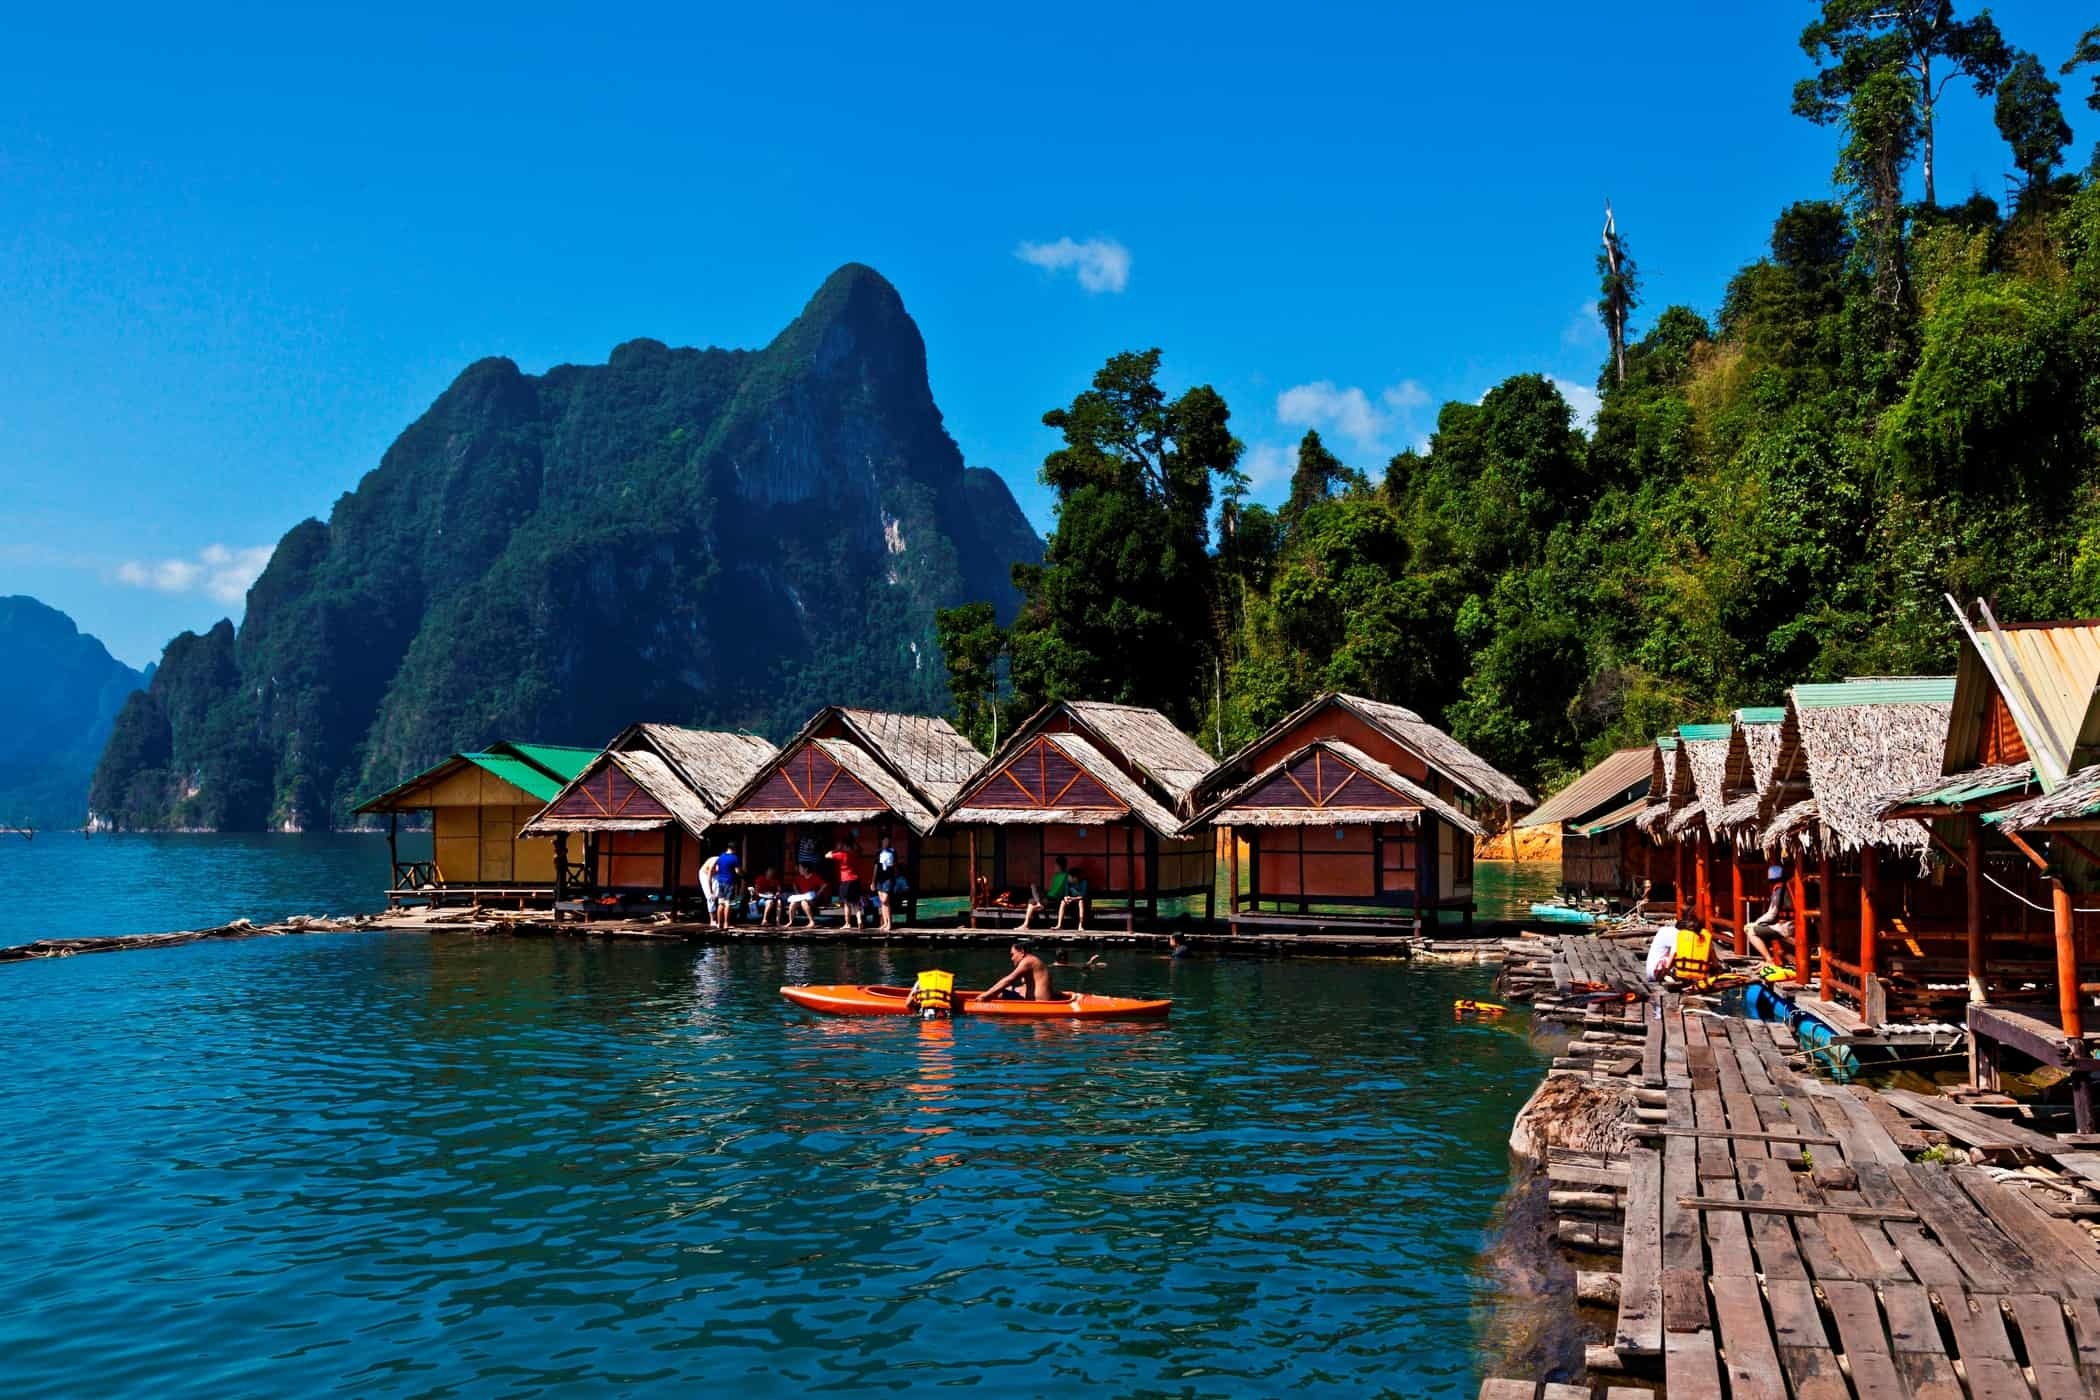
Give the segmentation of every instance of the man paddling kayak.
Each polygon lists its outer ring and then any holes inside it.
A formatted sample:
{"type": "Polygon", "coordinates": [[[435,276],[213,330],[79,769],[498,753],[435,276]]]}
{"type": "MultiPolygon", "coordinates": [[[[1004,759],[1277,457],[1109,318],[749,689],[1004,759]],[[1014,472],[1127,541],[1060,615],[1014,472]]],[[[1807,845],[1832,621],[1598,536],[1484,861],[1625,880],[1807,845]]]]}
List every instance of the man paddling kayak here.
{"type": "Polygon", "coordinates": [[[972,1000],[990,1000],[1006,997],[1023,1000],[1049,1001],[1054,999],[1050,971],[1039,957],[1032,952],[1025,941],[1017,939],[1011,944],[1010,955],[1014,965],[1011,972],[972,1000]]]}

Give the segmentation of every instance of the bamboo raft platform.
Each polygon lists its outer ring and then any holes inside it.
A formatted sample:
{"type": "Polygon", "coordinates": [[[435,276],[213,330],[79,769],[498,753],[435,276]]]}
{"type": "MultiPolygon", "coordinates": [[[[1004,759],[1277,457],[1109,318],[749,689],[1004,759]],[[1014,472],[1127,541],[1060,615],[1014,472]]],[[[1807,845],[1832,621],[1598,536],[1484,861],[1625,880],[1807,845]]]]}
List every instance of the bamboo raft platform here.
{"type": "MultiPolygon", "coordinates": [[[[1615,1149],[1543,1153],[1561,1246],[1619,1260],[1616,1270],[1579,1273],[1576,1298],[1612,1309],[1608,1340],[1587,1349],[1588,1384],[1488,1379],[1481,1400],[1618,1400],[1655,1391],[1683,1400],[1837,1400],[1841,1397],[2006,1400],[2100,1395],[2100,1249],[2083,1221],[2099,1215],[2100,1160],[2087,1144],[2055,1138],[1947,1098],[1834,1084],[1798,1073],[1792,1033],[1782,1026],[1717,1015],[1694,999],[1650,988],[1643,1000],[1584,1011],[1582,1037],[1549,1073],[1611,1084],[1633,1104],[1615,1149]]],[[[1510,957],[1538,1001],[1567,1008],[1584,971],[1615,973],[1617,951],[1590,937],[1527,941],[1510,957]]]]}

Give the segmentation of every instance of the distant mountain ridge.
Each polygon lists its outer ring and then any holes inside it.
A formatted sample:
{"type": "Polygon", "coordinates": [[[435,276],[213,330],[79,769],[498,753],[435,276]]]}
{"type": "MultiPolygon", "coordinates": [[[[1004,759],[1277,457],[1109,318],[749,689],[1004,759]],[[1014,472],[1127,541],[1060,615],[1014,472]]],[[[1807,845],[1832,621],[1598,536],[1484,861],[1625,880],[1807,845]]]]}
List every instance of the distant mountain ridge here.
{"type": "Polygon", "coordinates": [[[87,817],[87,781],[126,697],[146,684],[147,676],[115,659],[97,638],[82,633],[68,615],[27,596],[0,597],[0,674],[9,678],[0,688],[0,825],[78,828],[87,817]]]}
{"type": "Polygon", "coordinates": [[[1012,565],[1039,562],[1043,546],[996,473],[966,466],[930,395],[922,339],[893,287],[872,269],[850,264],[829,277],[797,319],[763,350],[673,349],[651,339],[623,343],[603,366],[562,365],[532,377],[505,358],[471,364],[330,514],[293,527],[250,592],[245,620],[172,641],[150,687],[125,706],[94,776],[89,802],[98,820],[128,828],[311,829],[343,824],[356,796],[382,788],[448,752],[499,735],[596,746],[637,719],[727,725],[784,735],[824,701],[936,711],[948,703],[932,620],[936,608],[983,597],[1013,611],[1012,565]]]}

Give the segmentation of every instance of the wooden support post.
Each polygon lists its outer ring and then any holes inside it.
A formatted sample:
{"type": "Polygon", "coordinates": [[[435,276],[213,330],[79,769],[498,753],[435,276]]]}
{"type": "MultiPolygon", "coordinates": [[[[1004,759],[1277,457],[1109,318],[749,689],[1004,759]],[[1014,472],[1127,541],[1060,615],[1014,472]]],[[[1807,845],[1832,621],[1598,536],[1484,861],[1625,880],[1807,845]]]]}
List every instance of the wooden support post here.
{"type": "Polygon", "coordinates": [[[1672,841],[1673,884],[1675,895],[1674,920],[1681,925],[1686,912],[1686,896],[1689,883],[1684,850],[1681,842],[1672,841]]]}
{"type": "Polygon", "coordinates": [[[977,909],[977,890],[979,847],[979,828],[975,825],[968,827],[967,926],[973,929],[978,928],[977,909]]]}
{"type": "Polygon", "coordinates": [[[564,832],[554,834],[553,843],[555,869],[554,890],[554,897],[558,902],[568,898],[568,834],[564,832]]]}
{"type": "Polygon", "coordinates": [[[1819,995],[1826,1001],[1833,999],[1833,964],[1832,951],[1835,928],[1835,914],[1833,866],[1826,843],[1820,855],[1817,936],[1819,964],[1819,995]]]}
{"type": "Polygon", "coordinates": [[[1803,860],[1796,858],[1787,876],[1793,913],[1794,935],[1792,983],[1803,986],[1808,981],[1808,917],[1806,901],[1806,879],[1803,860]]]}
{"type": "Polygon", "coordinates": [[[1132,819],[1125,822],[1126,870],[1126,883],[1129,887],[1126,899],[1126,932],[1135,933],[1137,898],[1137,880],[1135,842],[1136,821],[1132,819]]]}
{"type": "Polygon", "coordinates": [[[400,883],[397,843],[398,825],[398,811],[390,811],[387,837],[389,856],[389,889],[398,888],[400,883]]]}
{"type": "Polygon", "coordinates": [[[1743,865],[1740,853],[1732,849],[1730,859],[1731,883],[1731,916],[1733,923],[1733,947],[1738,957],[1747,951],[1747,938],[1743,865]]]}
{"type": "Polygon", "coordinates": [[[1696,882],[1696,894],[1695,909],[1700,919],[1711,929],[1714,920],[1712,890],[1711,847],[1708,842],[1696,842],[1694,850],[1696,882]]]}
{"type": "Polygon", "coordinates": [[[2054,932],[2061,1027],[2066,1038],[2076,1040],[2082,1037],[2082,1005],[2074,927],[2075,920],[2071,890],[2060,875],[2052,878],[2051,885],[2054,917],[2054,932]]]}
{"type": "Polygon", "coordinates": [[[1879,890],[1877,848],[1870,843],[1862,847],[1859,856],[1860,883],[1859,896],[1860,931],[1859,948],[1862,1012],[1866,1013],[1866,983],[1878,976],[1879,890]]]}
{"type": "MultiPolygon", "coordinates": [[[[673,918],[677,918],[679,893],[678,882],[680,857],[679,840],[682,831],[675,822],[665,828],[662,844],[663,878],[663,892],[669,903],[673,918]]],[[[713,912],[711,903],[708,912],[711,920],[713,912]]]]}
{"type": "Polygon", "coordinates": [[[1229,853],[1229,877],[1227,908],[1228,929],[1236,931],[1236,920],[1240,905],[1240,841],[1236,827],[1224,828],[1229,853]]]}
{"type": "Polygon", "coordinates": [[[1975,1003],[1987,1001],[1985,978],[1985,936],[1983,922],[1983,832],[1981,813],[1971,811],[1967,816],[1965,849],[1966,861],[1966,906],[1967,972],[1970,1000],[1975,1003]]]}

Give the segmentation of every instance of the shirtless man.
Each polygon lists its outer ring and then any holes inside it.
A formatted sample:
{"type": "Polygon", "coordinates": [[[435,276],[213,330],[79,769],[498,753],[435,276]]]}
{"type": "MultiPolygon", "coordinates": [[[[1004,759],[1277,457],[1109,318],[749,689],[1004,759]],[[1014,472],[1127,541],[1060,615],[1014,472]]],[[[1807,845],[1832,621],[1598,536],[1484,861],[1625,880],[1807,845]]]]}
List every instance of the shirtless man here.
{"type": "Polygon", "coordinates": [[[1046,1001],[1054,999],[1050,971],[1039,957],[1032,952],[1025,941],[1016,939],[1011,946],[1012,971],[974,999],[991,1000],[1004,996],[1016,999],[1046,1001]]]}

